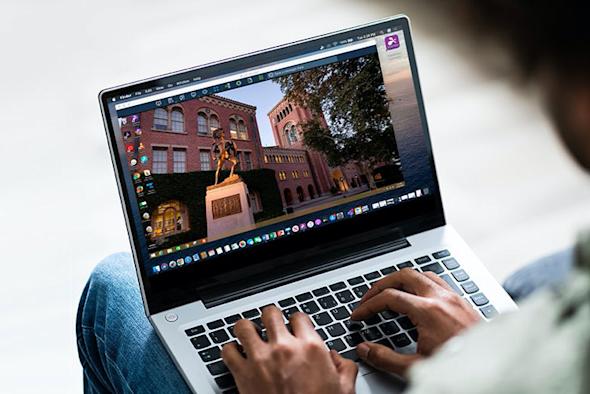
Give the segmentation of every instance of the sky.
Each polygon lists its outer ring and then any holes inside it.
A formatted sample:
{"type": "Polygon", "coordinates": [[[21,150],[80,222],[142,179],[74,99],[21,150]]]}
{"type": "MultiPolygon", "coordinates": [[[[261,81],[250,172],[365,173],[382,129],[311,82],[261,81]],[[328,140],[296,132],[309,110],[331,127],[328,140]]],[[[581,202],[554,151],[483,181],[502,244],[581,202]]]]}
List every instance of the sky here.
{"type": "Polygon", "coordinates": [[[251,105],[257,106],[256,115],[257,121],[263,147],[264,146],[275,146],[276,144],[272,131],[270,120],[267,114],[283,97],[278,84],[269,80],[219,93],[217,95],[251,105]]]}

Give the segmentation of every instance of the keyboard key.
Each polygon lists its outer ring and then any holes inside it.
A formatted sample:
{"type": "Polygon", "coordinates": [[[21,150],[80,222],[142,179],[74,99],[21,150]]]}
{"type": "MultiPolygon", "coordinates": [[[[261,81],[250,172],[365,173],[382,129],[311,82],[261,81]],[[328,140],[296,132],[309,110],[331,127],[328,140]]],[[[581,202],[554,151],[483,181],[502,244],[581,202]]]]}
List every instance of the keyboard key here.
{"type": "Polygon", "coordinates": [[[417,257],[414,261],[418,264],[421,265],[427,263],[431,261],[431,258],[428,256],[423,256],[418,258],[417,257]]]}
{"type": "Polygon", "coordinates": [[[258,317],[251,320],[259,329],[264,329],[264,324],[261,318],[259,317],[258,317]]]}
{"type": "Polygon", "coordinates": [[[320,306],[324,309],[329,309],[333,308],[337,306],[337,303],[333,296],[330,295],[317,299],[320,306]]]}
{"type": "Polygon", "coordinates": [[[481,313],[487,318],[490,319],[498,315],[498,313],[494,306],[490,304],[480,308],[481,313]]]}
{"type": "Polygon", "coordinates": [[[344,338],[350,347],[354,347],[356,346],[364,341],[361,335],[357,332],[354,332],[350,334],[345,336],[344,338]]]}
{"type": "Polygon", "coordinates": [[[348,290],[345,290],[340,292],[336,293],[336,298],[337,298],[339,302],[344,304],[349,303],[355,300],[355,298],[353,294],[348,290]]]}
{"type": "Polygon", "coordinates": [[[203,362],[208,363],[206,362],[214,361],[220,358],[221,358],[221,349],[219,346],[215,346],[204,350],[199,351],[199,355],[203,362]]]}
{"type": "Polygon", "coordinates": [[[465,282],[461,284],[461,286],[466,293],[469,294],[475,293],[479,291],[479,289],[477,285],[472,281],[468,281],[470,282],[465,282]]]}
{"type": "Polygon", "coordinates": [[[214,331],[208,334],[214,343],[221,343],[229,340],[229,337],[227,333],[224,329],[219,329],[221,330],[214,331]]]}
{"type": "Polygon", "coordinates": [[[359,357],[357,352],[356,349],[352,349],[345,352],[340,353],[341,356],[345,358],[356,362],[356,361],[360,360],[360,357],[359,357]]]}
{"type": "Polygon", "coordinates": [[[322,328],[317,328],[316,331],[322,339],[324,341],[328,339],[328,337],[326,333],[322,328]]]}
{"type": "Polygon", "coordinates": [[[315,321],[317,325],[322,326],[329,324],[333,322],[333,320],[327,312],[321,312],[321,313],[314,315],[313,318],[315,321]]]}
{"type": "Polygon", "coordinates": [[[235,381],[232,375],[231,374],[227,374],[216,378],[215,379],[216,384],[222,389],[226,389],[235,386],[235,381]]]}
{"type": "Polygon", "coordinates": [[[234,332],[235,326],[233,325],[228,327],[227,328],[227,329],[230,335],[235,338],[236,336],[234,332]]]}
{"type": "Polygon", "coordinates": [[[242,317],[238,314],[234,314],[234,315],[229,316],[224,319],[227,325],[228,324],[233,324],[240,320],[241,318],[242,317]]]}
{"type": "Polygon", "coordinates": [[[205,332],[205,328],[201,325],[199,325],[186,330],[185,331],[186,335],[188,336],[192,336],[200,334],[205,332]]]}
{"type": "Polygon", "coordinates": [[[364,324],[363,323],[359,321],[349,320],[345,320],[344,323],[349,332],[359,331],[363,329],[364,328],[364,324]]]}
{"type": "Polygon", "coordinates": [[[340,352],[346,349],[346,345],[344,343],[341,339],[335,339],[333,340],[329,340],[325,342],[329,349],[333,350],[331,349],[338,351],[336,352],[340,352]]]}
{"type": "Polygon", "coordinates": [[[449,275],[445,274],[440,276],[453,290],[453,291],[459,295],[463,295],[463,293],[460,288],[459,288],[455,282],[449,275]]]}
{"type": "Polygon", "coordinates": [[[358,298],[362,298],[365,293],[369,290],[369,288],[368,286],[363,284],[364,285],[362,285],[355,287],[352,289],[355,294],[358,298]]]}
{"type": "Polygon", "coordinates": [[[436,263],[429,264],[422,267],[422,271],[425,272],[433,272],[437,274],[440,274],[444,272],[444,270],[442,266],[439,263],[435,262],[436,263]]]}
{"type": "Polygon", "coordinates": [[[482,306],[488,303],[489,303],[489,301],[486,296],[482,293],[478,293],[471,296],[471,300],[473,301],[475,305],[480,306],[482,306]]]}
{"type": "Polygon", "coordinates": [[[399,313],[393,311],[387,310],[384,311],[380,313],[380,314],[382,318],[386,320],[390,320],[395,318],[399,316],[399,313]]]}
{"type": "Polygon", "coordinates": [[[207,367],[210,373],[214,376],[230,372],[226,366],[223,361],[219,361],[211,364],[208,364],[207,367]]]}
{"type": "Polygon", "coordinates": [[[314,295],[317,297],[319,297],[325,295],[329,293],[329,289],[326,287],[321,287],[323,288],[319,288],[312,291],[313,295],[314,295]]]}
{"type": "Polygon", "coordinates": [[[340,307],[330,310],[330,312],[336,320],[341,320],[346,319],[350,317],[350,313],[348,311],[345,307],[340,307]]]}
{"type": "Polygon", "coordinates": [[[312,294],[309,292],[305,292],[307,293],[303,293],[296,296],[297,301],[302,302],[307,301],[313,298],[312,294]]]}
{"type": "Polygon", "coordinates": [[[390,266],[392,267],[388,267],[381,270],[381,273],[384,275],[388,275],[398,270],[396,268],[395,266],[390,266]]]}
{"type": "Polygon", "coordinates": [[[194,337],[190,339],[193,346],[197,349],[203,349],[209,346],[210,346],[211,343],[208,338],[204,335],[199,335],[201,336],[194,337]]]}
{"type": "Polygon", "coordinates": [[[401,318],[397,319],[398,324],[403,328],[407,330],[414,328],[415,328],[414,324],[411,321],[407,316],[402,316],[401,318]]]}
{"type": "Polygon", "coordinates": [[[378,324],[382,321],[379,315],[380,314],[375,314],[375,315],[364,321],[367,325],[373,325],[378,324]]]}
{"type": "Polygon", "coordinates": [[[416,343],[418,340],[418,333],[417,329],[412,329],[407,332],[407,333],[416,343]]]}
{"type": "Polygon", "coordinates": [[[284,309],[283,311],[282,311],[284,315],[288,320],[294,313],[299,312],[299,308],[296,307],[298,306],[295,306],[284,309]]]}
{"type": "Polygon", "coordinates": [[[215,329],[219,328],[224,326],[224,322],[220,319],[218,320],[217,320],[207,323],[207,327],[212,330],[215,329]]]}
{"type": "Polygon", "coordinates": [[[242,313],[243,317],[247,319],[251,319],[256,317],[260,315],[260,313],[258,309],[252,309],[242,313]]]}
{"type": "Polygon", "coordinates": [[[404,268],[412,268],[413,266],[413,264],[409,261],[405,262],[402,263],[398,264],[397,263],[397,268],[400,270],[404,268]]]}
{"type": "Polygon", "coordinates": [[[351,285],[357,285],[363,283],[364,281],[362,277],[358,276],[359,277],[352,278],[347,280],[347,282],[351,285]]]}
{"type": "Polygon", "coordinates": [[[360,302],[358,301],[348,304],[348,308],[349,308],[351,312],[355,310],[358,306],[359,304],[360,306],[360,302]]]}
{"type": "Polygon", "coordinates": [[[451,256],[449,251],[445,249],[446,250],[443,250],[433,253],[433,257],[436,259],[439,259],[451,256]]]}
{"type": "Polygon", "coordinates": [[[374,271],[374,272],[369,273],[363,276],[368,280],[373,280],[377,279],[381,277],[381,275],[378,271],[374,271]]]}
{"type": "Polygon", "coordinates": [[[370,327],[366,329],[361,331],[362,336],[367,340],[370,341],[374,341],[383,337],[383,336],[379,330],[375,327],[370,327]]]}
{"type": "Polygon", "coordinates": [[[346,332],[344,328],[341,323],[335,323],[325,328],[327,333],[331,336],[334,337],[338,337],[342,335],[346,332]]]}
{"type": "Polygon", "coordinates": [[[314,301],[310,301],[299,305],[301,309],[301,311],[309,315],[310,315],[314,314],[320,310],[320,309],[316,302],[314,301]]]}
{"type": "Polygon", "coordinates": [[[343,282],[338,282],[329,286],[329,287],[332,291],[336,291],[341,290],[346,288],[346,284],[343,282]]]}
{"type": "Polygon", "coordinates": [[[394,322],[393,321],[389,321],[379,325],[379,327],[386,336],[390,336],[398,333],[400,330],[399,326],[394,322]]]}
{"type": "Polygon", "coordinates": [[[469,275],[462,269],[451,272],[456,281],[461,282],[465,281],[469,279],[469,275]]]}
{"type": "Polygon", "coordinates": [[[376,342],[374,342],[380,345],[385,346],[389,348],[393,348],[393,346],[390,341],[386,338],[380,340],[376,342]]]}
{"type": "Polygon", "coordinates": [[[395,347],[400,348],[407,346],[411,344],[411,341],[406,334],[402,333],[401,333],[390,338],[391,342],[393,343],[395,347]]]}
{"type": "Polygon", "coordinates": [[[449,270],[453,270],[460,267],[459,263],[456,260],[455,258],[450,258],[442,261],[442,262],[447,269],[449,270]]]}
{"type": "Polygon", "coordinates": [[[278,303],[281,308],[285,308],[287,307],[295,304],[295,299],[291,297],[290,298],[284,299],[279,301],[278,303]]]}

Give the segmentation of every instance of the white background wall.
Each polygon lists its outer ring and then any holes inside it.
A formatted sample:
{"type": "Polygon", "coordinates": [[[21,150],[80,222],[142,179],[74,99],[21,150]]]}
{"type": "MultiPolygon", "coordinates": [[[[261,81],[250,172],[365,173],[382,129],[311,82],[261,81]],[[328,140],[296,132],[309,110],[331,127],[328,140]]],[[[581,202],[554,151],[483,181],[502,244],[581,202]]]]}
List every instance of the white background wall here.
{"type": "MultiPolygon", "coordinates": [[[[99,89],[366,22],[406,10],[398,6],[387,7],[335,0],[304,0],[296,2],[252,1],[72,1],[20,1],[0,4],[0,116],[1,122],[0,163],[1,169],[0,202],[0,393],[82,392],[81,375],[75,347],[74,320],[79,295],[92,268],[103,256],[129,248],[97,101],[99,89]]],[[[470,243],[499,280],[526,261],[567,245],[578,227],[590,223],[590,183],[567,158],[535,103],[510,90],[504,82],[476,72],[473,65],[425,30],[429,20],[408,12],[414,19],[415,45],[448,219],[470,243]]]]}

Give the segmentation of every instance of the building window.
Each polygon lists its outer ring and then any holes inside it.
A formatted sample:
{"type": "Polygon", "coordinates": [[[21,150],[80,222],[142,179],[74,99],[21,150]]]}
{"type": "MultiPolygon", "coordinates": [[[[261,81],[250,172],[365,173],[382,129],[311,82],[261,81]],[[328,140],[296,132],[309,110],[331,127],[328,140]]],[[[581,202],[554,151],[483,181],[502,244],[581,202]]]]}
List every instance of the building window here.
{"type": "Polygon", "coordinates": [[[251,152],[244,152],[243,156],[245,161],[245,165],[243,169],[246,170],[252,170],[252,165],[251,152]]]}
{"type": "Polygon", "coordinates": [[[211,170],[210,157],[210,152],[207,150],[200,150],[199,153],[200,163],[200,167],[201,171],[207,171],[211,170]]]}
{"type": "Polygon", "coordinates": [[[171,130],[174,132],[184,132],[184,118],[183,111],[178,108],[176,108],[171,111],[171,130]]]}
{"type": "Polygon", "coordinates": [[[209,135],[209,130],[207,126],[207,116],[204,112],[199,112],[197,118],[197,130],[198,134],[205,135],[209,135]]]}
{"type": "Polygon", "coordinates": [[[186,149],[184,149],[178,148],[179,149],[174,148],[176,149],[173,149],[173,172],[176,173],[182,173],[186,172],[186,149]]]}
{"type": "Polygon", "coordinates": [[[214,114],[212,114],[209,119],[209,128],[211,132],[211,133],[215,130],[219,128],[220,126],[219,118],[214,114]]]}
{"type": "Polygon", "coordinates": [[[307,170],[303,170],[303,176],[305,177],[309,177],[309,171],[307,170]]]}
{"type": "Polygon", "coordinates": [[[165,109],[159,108],[158,108],[154,111],[154,115],[153,128],[159,130],[166,130],[168,127],[168,113],[165,109]]]}
{"type": "Polygon", "coordinates": [[[294,179],[298,179],[300,176],[299,171],[297,170],[293,170],[292,172],[292,176],[294,179]]]}
{"type": "Polygon", "coordinates": [[[167,173],[167,161],[168,149],[161,147],[153,147],[153,158],[152,173],[159,174],[163,174],[167,173]]]}
{"type": "Polygon", "coordinates": [[[253,214],[254,213],[258,213],[262,211],[263,211],[263,209],[259,192],[255,190],[250,190],[249,195],[253,214]]]}
{"type": "Polygon", "coordinates": [[[269,159],[268,155],[264,155],[264,161],[265,163],[269,163],[269,159]]]}
{"type": "Polygon", "coordinates": [[[297,133],[297,129],[295,125],[291,123],[284,127],[284,133],[286,137],[289,144],[291,145],[296,142],[298,141],[297,133]]]}
{"type": "Polygon", "coordinates": [[[238,128],[236,120],[232,118],[230,118],[229,126],[230,130],[230,138],[233,139],[238,139],[238,128]]]}
{"type": "Polygon", "coordinates": [[[238,129],[238,135],[239,139],[243,140],[247,140],[248,138],[248,134],[246,126],[243,120],[239,120],[237,125],[238,129]]]}
{"type": "Polygon", "coordinates": [[[278,176],[279,176],[279,180],[286,180],[287,178],[286,172],[284,171],[279,171],[278,176]]]}

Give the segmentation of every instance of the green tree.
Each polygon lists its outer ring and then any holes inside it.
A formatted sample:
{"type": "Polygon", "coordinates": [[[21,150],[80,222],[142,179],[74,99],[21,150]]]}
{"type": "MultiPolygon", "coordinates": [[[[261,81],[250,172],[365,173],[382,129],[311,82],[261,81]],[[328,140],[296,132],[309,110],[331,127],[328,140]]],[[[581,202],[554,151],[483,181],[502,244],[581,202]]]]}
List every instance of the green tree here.
{"type": "Polygon", "coordinates": [[[392,163],[398,156],[394,132],[388,107],[389,102],[385,89],[380,66],[377,55],[373,54],[326,65],[321,67],[292,74],[277,79],[283,93],[288,100],[302,106],[309,108],[314,115],[313,119],[301,124],[304,144],[310,148],[323,153],[327,158],[329,165],[333,167],[352,162],[356,164],[369,181],[369,187],[375,188],[372,170],[377,163],[392,163]]]}

